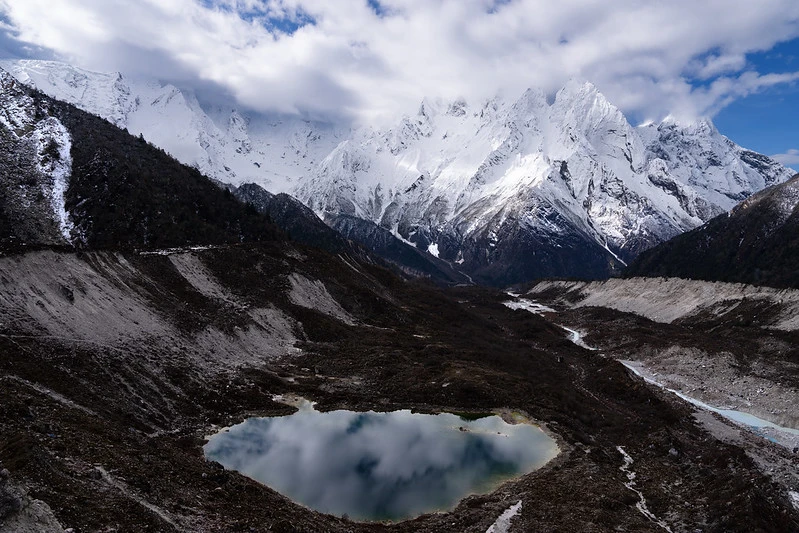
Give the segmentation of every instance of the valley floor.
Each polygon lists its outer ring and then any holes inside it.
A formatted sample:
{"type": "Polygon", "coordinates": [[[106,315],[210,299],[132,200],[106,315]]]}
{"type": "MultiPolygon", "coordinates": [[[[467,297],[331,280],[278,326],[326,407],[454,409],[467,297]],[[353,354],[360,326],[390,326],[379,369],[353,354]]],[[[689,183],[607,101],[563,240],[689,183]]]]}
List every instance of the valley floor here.
{"type": "MultiPolygon", "coordinates": [[[[796,362],[790,347],[794,333],[724,322],[710,335],[707,321],[690,324],[661,323],[602,307],[576,307],[567,290],[541,289],[535,298],[559,311],[555,317],[506,308],[507,294],[476,287],[442,290],[419,283],[404,283],[383,270],[343,257],[334,260],[313,250],[276,243],[148,254],[34,252],[0,258],[0,460],[9,480],[0,480],[0,531],[93,531],[641,531],[799,531],[799,516],[786,489],[796,481],[768,469],[791,458],[789,450],[764,444],[758,456],[747,443],[755,437],[691,407],[638,378],[615,359],[652,363],[671,346],[695,349],[711,361],[733,361],[744,374],[772,380],[796,362]],[[395,524],[357,523],[304,509],[271,490],[202,458],[203,436],[248,416],[288,414],[294,409],[273,399],[290,394],[317,401],[317,409],[516,412],[540,421],[561,446],[561,454],[542,469],[503,485],[491,495],[467,497],[453,510],[395,524]],[[560,324],[582,333],[590,350],[573,343],[560,324]],[[757,349],[718,358],[730,343],[757,349]]],[[[786,390],[797,385],[788,378],[779,381],[786,390]]]]}
{"type": "Polygon", "coordinates": [[[796,329],[799,312],[799,291],[762,288],[738,284],[671,279],[636,278],[595,283],[545,282],[537,284],[527,296],[537,298],[560,311],[544,306],[550,318],[580,329],[588,340],[602,355],[618,360],[648,383],[695,406],[694,418],[708,431],[721,441],[741,447],[770,478],[790,497],[799,490],[799,410],[799,333],[796,329]]]}

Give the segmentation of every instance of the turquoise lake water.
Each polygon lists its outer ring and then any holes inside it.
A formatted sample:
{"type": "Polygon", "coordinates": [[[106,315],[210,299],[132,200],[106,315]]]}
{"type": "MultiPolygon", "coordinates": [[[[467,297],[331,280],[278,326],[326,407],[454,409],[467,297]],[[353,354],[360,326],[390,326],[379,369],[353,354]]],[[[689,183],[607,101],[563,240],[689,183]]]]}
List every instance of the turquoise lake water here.
{"type": "Polygon", "coordinates": [[[409,519],[427,512],[449,510],[468,494],[492,492],[502,481],[536,470],[558,454],[557,444],[539,428],[528,424],[508,424],[496,415],[469,422],[453,414],[428,415],[399,411],[385,413],[338,411],[324,413],[306,408],[288,416],[250,419],[211,437],[204,448],[206,457],[262,483],[301,504],[317,511],[364,521],[409,519]]]}

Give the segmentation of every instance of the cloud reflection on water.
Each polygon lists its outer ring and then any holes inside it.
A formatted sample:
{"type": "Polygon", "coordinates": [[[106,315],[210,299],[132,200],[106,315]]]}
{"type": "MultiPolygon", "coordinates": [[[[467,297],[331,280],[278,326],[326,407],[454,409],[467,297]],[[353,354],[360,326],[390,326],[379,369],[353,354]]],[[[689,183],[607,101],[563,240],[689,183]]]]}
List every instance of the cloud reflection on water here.
{"type": "Polygon", "coordinates": [[[469,493],[490,491],[498,481],[535,470],[558,453],[556,443],[538,428],[526,424],[510,425],[495,416],[467,422],[452,414],[424,415],[403,411],[386,413],[339,411],[324,413],[304,409],[290,416],[251,419],[211,438],[204,448],[207,457],[263,483],[292,499],[318,511],[365,520],[410,518],[426,512],[449,508],[469,493]]]}

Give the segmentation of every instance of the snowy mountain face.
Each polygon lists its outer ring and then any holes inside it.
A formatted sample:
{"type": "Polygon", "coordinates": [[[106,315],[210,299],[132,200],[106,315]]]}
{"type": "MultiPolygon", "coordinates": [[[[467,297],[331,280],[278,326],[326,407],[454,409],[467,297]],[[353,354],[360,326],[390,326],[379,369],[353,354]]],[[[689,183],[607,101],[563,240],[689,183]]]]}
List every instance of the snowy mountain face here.
{"type": "Polygon", "coordinates": [[[193,93],[151,80],[129,79],[118,73],[109,74],[90,72],[57,62],[23,60],[19,61],[0,61],[0,67],[8,71],[20,81],[58,99],[100,116],[135,135],[142,135],[150,142],[164,149],[181,162],[196,168],[209,177],[236,185],[248,182],[258,183],[273,193],[290,191],[302,175],[307,175],[340,141],[341,133],[326,125],[313,124],[294,118],[245,116],[232,108],[202,107],[193,93]]]}
{"type": "Polygon", "coordinates": [[[542,91],[528,90],[516,100],[496,98],[479,104],[458,101],[449,103],[424,100],[415,114],[401,118],[394,127],[384,129],[339,127],[291,118],[275,118],[201,105],[192,94],[158,83],[127,80],[123,76],[91,73],[58,63],[24,61],[3,64],[20,80],[101,116],[145,138],[213,178],[232,184],[254,182],[275,193],[292,193],[321,216],[331,220],[343,214],[373,222],[420,249],[448,261],[481,282],[508,283],[545,276],[603,276],[614,271],[643,250],[700,225],[764,187],[787,180],[793,173],[766,157],[741,148],[719,133],[707,119],[688,125],[668,120],[658,124],[635,127],[592,84],[569,82],[550,102],[542,91]]]}

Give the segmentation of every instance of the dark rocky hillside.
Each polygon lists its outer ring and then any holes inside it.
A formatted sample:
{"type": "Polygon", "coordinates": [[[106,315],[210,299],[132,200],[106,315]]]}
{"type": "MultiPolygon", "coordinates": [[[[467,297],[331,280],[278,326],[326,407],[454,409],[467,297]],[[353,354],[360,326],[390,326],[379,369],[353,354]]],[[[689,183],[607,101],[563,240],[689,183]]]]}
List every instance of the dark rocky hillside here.
{"type": "Polygon", "coordinates": [[[67,196],[67,209],[71,211],[79,229],[86,237],[86,244],[92,247],[171,247],[192,244],[217,244],[276,239],[278,230],[266,217],[235,199],[232,194],[219,188],[196,170],[182,165],[163,151],[113,126],[101,119],[83,112],[67,104],[53,102],[53,111],[73,135],[73,171],[67,196]]]}
{"type": "Polygon", "coordinates": [[[237,187],[221,184],[232,192],[234,196],[243,202],[251,205],[259,211],[270,217],[287,235],[291,240],[307,245],[316,247],[331,253],[348,253],[363,257],[366,251],[346,239],[336,231],[328,226],[307,207],[296,199],[285,193],[275,195],[267,191],[257,184],[248,183],[237,187]]]}
{"type": "Polygon", "coordinates": [[[281,234],[266,216],[240,202],[228,191],[223,191],[196,170],[182,165],[165,152],[95,116],[16,83],[4,73],[2,92],[6,124],[0,124],[0,169],[3,174],[0,186],[0,239],[7,249],[25,245],[71,244],[83,248],[158,248],[202,244],[218,244],[277,239],[281,234]],[[50,195],[54,180],[39,167],[71,156],[71,170],[63,203],[73,222],[69,243],[55,235],[50,195]],[[54,135],[43,149],[36,145],[41,131],[57,130],[60,122],[67,129],[69,140],[54,135]]]}
{"type": "MultiPolygon", "coordinates": [[[[500,287],[553,277],[575,277],[581,279],[605,279],[610,275],[619,272],[622,265],[620,261],[611,255],[591,237],[555,210],[548,207],[543,202],[541,219],[547,222],[544,228],[561,228],[561,230],[538,229],[534,231],[510,215],[503,223],[497,225],[495,232],[486,231],[474,234],[462,243],[464,265],[477,283],[500,287]]],[[[454,247],[445,242],[442,248],[450,253],[454,247]]]]}
{"type": "Polygon", "coordinates": [[[454,268],[451,264],[399,239],[388,230],[370,221],[352,216],[346,215],[330,215],[328,221],[333,228],[348,238],[358,242],[403,272],[412,276],[428,278],[444,284],[472,283],[471,278],[454,268]]]}
{"type": "Polygon", "coordinates": [[[701,227],[673,239],[641,254],[624,272],[625,277],[642,276],[670,276],[706,280],[740,282],[779,287],[799,287],[799,179],[799,174],[787,182],[767,189],[751,197],[734,208],[729,215],[721,215],[701,227]]]}
{"type": "Polygon", "coordinates": [[[369,221],[344,215],[330,216],[326,224],[310,209],[295,198],[285,193],[272,194],[256,184],[249,183],[236,187],[221,184],[240,200],[255,207],[258,211],[267,215],[293,241],[321,249],[333,254],[346,254],[364,261],[382,264],[401,276],[427,278],[438,284],[449,285],[472,282],[467,276],[457,271],[448,263],[403,242],[387,230],[369,221]]]}
{"type": "Polygon", "coordinates": [[[344,253],[366,260],[381,262],[401,275],[426,278],[440,284],[447,285],[472,282],[469,278],[449,264],[400,240],[389,231],[370,221],[346,215],[331,215],[325,223],[310,209],[295,198],[285,193],[272,194],[256,184],[249,183],[236,187],[223,185],[242,201],[252,205],[261,212],[266,214],[294,241],[319,248],[334,254],[344,253]]]}

